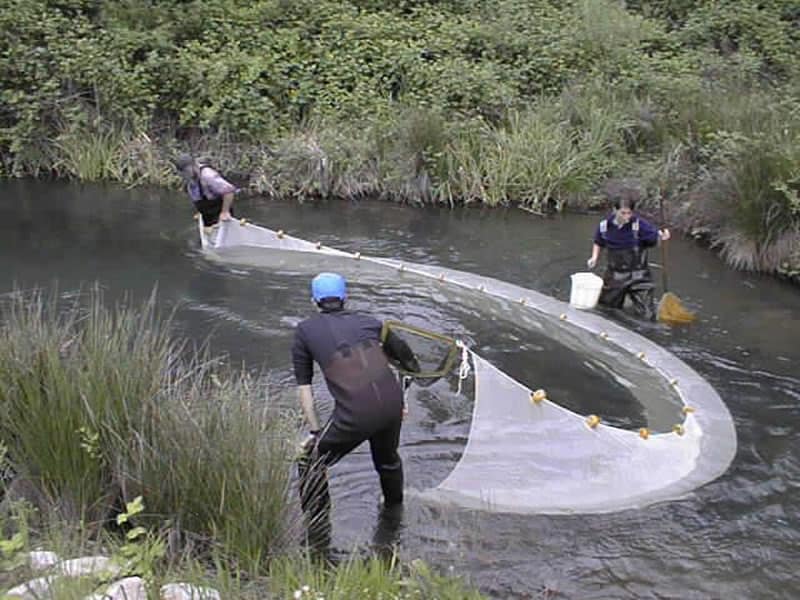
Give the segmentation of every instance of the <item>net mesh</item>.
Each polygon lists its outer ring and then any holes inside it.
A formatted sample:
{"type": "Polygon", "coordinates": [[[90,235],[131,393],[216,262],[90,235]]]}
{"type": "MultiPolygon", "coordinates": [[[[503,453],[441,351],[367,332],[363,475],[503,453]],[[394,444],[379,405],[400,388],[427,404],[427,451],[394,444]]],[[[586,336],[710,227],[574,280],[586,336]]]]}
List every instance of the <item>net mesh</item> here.
{"type": "MultiPolygon", "coordinates": [[[[575,310],[559,300],[496,279],[435,266],[409,263],[339,251],[276,231],[237,221],[225,221],[213,233],[199,227],[203,247],[228,260],[232,256],[223,252],[243,246],[317,254],[318,260],[311,261],[305,253],[302,264],[329,267],[332,259],[347,269],[353,260],[396,276],[421,278],[437,284],[438,296],[446,300],[457,296],[460,301],[554,338],[566,346],[587,355],[621,380],[642,405],[649,426],[639,432],[612,427],[593,415],[578,415],[518,382],[473,352],[467,352],[474,376],[474,408],[469,437],[462,456],[450,474],[437,487],[416,492],[426,500],[469,508],[522,513],[598,513],[639,507],[681,497],[725,472],[736,451],[736,434],[730,414],[712,386],[678,358],[652,342],[592,312],[575,310]]],[[[423,355],[427,370],[435,367],[443,349],[432,342],[428,349],[409,337],[423,355]]]]}
{"type": "Polygon", "coordinates": [[[414,354],[419,366],[419,371],[405,370],[402,364],[394,364],[401,374],[411,376],[416,379],[418,384],[429,384],[451,372],[458,358],[459,350],[455,341],[451,338],[400,322],[391,320],[384,322],[381,338],[384,342],[390,333],[406,344],[414,354]]]}
{"type": "Polygon", "coordinates": [[[670,324],[689,324],[696,320],[696,315],[692,312],[685,308],[680,299],[673,293],[667,292],[662,297],[659,303],[657,316],[659,321],[670,324]]]}

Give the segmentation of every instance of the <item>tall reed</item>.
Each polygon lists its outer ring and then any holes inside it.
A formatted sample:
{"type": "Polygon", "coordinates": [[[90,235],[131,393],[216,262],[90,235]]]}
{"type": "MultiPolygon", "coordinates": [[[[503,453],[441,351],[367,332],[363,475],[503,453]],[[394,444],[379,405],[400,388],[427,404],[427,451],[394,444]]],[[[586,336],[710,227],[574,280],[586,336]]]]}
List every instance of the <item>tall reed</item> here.
{"type": "Polygon", "coordinates": [[[108,309],[96,289],[84,301],[65,302],[55,295],[14,293],[3,305],[0,314],[0,438],[8,449],[8,460],[17,476],[11,487],[36,503],[42,513],[56,519],[101,526],[116,507],[142,494],[149,513],[159,523],[168,522],[179,540],[194,540],[256,570],[290,541],[292,522],[289,498],[293,432],[290,419],[269,403],[260,384],[247,374],[230,371],[206,356],[191,355],[169,335],[169,321],[157,317],[154,295],[139,308],[123,305],[108,309]]]}

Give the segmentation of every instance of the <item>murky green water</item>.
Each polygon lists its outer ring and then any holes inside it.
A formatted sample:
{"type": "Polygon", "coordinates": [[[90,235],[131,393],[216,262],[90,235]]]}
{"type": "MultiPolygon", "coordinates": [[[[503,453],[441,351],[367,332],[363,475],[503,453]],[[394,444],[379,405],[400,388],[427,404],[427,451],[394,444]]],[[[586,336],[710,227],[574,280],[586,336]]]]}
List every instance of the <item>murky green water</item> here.
{"type": "MultiPolygon", "coordinates": [[[[608,515],[526,517],[440,510],[410,500],[397,538],[404,558],[422,557],[465,576],[498,598],[537,598],[545,587],[569,598],[794,598],[800,594],[794,571],[800,555],[800,343],[800,290],[772,279],[728,271],[711,252],[679,239],[671,245],[671,288],[702,315],[699,324],[676,331],[624,321],[680,356],[716,386],[735,418],[740,450],[727,474],[681,501],[608,515]]],[[[19,287],[58,285],[64,291],[98,280],[112,298],[127,292],[142,298],[157,284],[162,304],[179,307],[176,323],[182,333],[199,341],[211,334],[213,347],[255,370],[266,369],[275,395],[286,397],[293,392],[288,353],[294,324],[311,313],[306,271],[260,269],[208,261],[198,250],[189,202],[175,192],[32,182],[0,183],[0,293],[19,287]]],[[[379,202],[300,204],[241,201],[237,209],[251,220],[336,247],[481,273],[567,299],[570,273],[583,269],[596,217],[572,216],[542,220],[520,211],[410,209],[379,202]]],[[[579,357],[550,340],[460,306],[449,305],[397,281],[372,281],[352,284],[352,305],[386,318],[400,318],[460,336],[507,373],[531,385],[541,382],[576,410],[596,412],[621,425],[636,425],[642,417],[639,408],[611,378],[585,367],[579,357]]],[[[443,382],[414,396],[411,418],[403,430],[402,449],[409,485],[423,487],[440,481],[458,460],[469,425],[470,401],[443,382]]],[[[379,491],[366,448],[334,467],[332,485],[335,507],[334,542],[344,550],[370,542],[376,526],[379,491]]]]}

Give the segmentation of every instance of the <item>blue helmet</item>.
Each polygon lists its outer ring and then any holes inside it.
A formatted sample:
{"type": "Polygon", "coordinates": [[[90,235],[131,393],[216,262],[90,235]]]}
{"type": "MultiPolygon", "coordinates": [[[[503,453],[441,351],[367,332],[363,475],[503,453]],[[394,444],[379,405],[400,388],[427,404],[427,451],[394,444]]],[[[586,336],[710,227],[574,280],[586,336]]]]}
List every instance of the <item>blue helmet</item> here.
{"type": "Polygon", "coordinates": [[[336,298],[342,301],[346,299],[347,292],[346,285],[346,280],[341,275],[334,273],[320,273],[311,281],[311,290],[313,300],[318,303],[328,298],[336,298]]]}

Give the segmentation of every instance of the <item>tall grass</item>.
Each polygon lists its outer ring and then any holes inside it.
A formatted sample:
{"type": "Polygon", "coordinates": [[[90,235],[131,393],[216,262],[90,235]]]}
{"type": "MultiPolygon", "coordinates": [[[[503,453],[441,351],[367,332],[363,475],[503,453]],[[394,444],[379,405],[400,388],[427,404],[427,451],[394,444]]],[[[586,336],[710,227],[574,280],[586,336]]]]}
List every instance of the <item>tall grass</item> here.
{"type": "MultiPolygon", "coordinates": [[[[797,80],[789,80],[778,86],[761,83],[757,65],[745,57],[724,60],[689,51],[681,60],[664,58],[645,73],[626,68],[614,51],[605,66],[566,85],[558,95],[540,97],[493,119],[444,113],[440,109],[392,103],[356,122],[316,117],[267,141],[244,140],[227,131],[199,133],[178,143],[176,129],[151,136],[88,117],[65,122],[49,149],[56,173],[83,180],[110,179],[128,183],[176,183],[178,179],[168,160],[180,146],[211,159],[212,163],[252,192],[297,199],[377,197],[412,203],[479,203],[491,206],[519,205],[540,214],[572,207],[596,206],[608,190],[607,179],[634,181],[646,206],[660,188],[668,196],[668,212],[680,212],[675,223],[711,233],[710,239],[729,263],[738,268],[794,273],[799,269],[797,245],[800,216],[788,206],[797,185],[795,172],[798,123],[797,80]],[[678,169],[664,162],[680,148],[678,169]],[[620,62],[619,72],[603,70],[620,62]]],[[[621,26],[636,40],[654,34],[636,17],[628,17],[621,26]]],[[[608,49],[615,30],[611,28],[583,41],[608,49]]],[[[597,8],[583,2],[580,22],[590,23],[597,8]]]]}
{"type": "Polygon", "coordinates": [[[229,373],[216,362],[200,356],[187,357],[181,345],[169,337],[169,322],[157,318],[154,297],[138,308],[121,305],[107,309],[99,292],[92,291],[86,300],[65,305],[54,296],[16,294],[3,305],[0,315],[0,437],[8,448],[8,460],[17,476],[8,492],[31,499],[46,517],[101,526],[111,515],[115,507],[142,494],[149,513],[161,523],[169,522],[175,541],[194,541],[256,569],[288,543],[292,524],[288,494],[291,453],[288,420],[268,403],[261,387],[245,374],[229,373]]]}
{"type": "Polygon", "coordinates": [[[36,293],[29,296],[16,295],[2,307],[2,327],[0,333],[0,437],[5,440],[14,469],[46,500],[45,508],[54,510],[64,518],[100,521],[106,516],[119,484],[113,473],[114,458],[111,443],[118,431],[130,431],[140,414],[152,406],[159,388],[159,381],[171,348],[164,331],[153,328],[153,306],[147,303],[140,315],[125,309],[111,311],[102,307],[99,293],[95,292],[91,303],[85,310],[74,304],[62,313],[58,311],[59,298],[36,293]]]}
{"type": "MultiPolygon", "coordinates": [[[[179,582],[187,583],[198,588],[213,588],[226,600],[251,600],[300,598],[304,600],[344,600],[382,598],[400,600],[427,598],[439,600],[480,600],[485,597],[460,578],[441,575],[419,559],[405,565],[394,559],[362,558],[355,556],[334,565],[310,559],[306,556],[287,554],[273,559],[267,572],[263,574],[249,572],[226,563],[198,559],[196,555],[187,553],[172,561],[160,564],[144,578],[151,597],[158,597],[157,591],[165,584],[179,582]]],[[[22,546],[18,546],[11,555],[13,561],[0,570],[0,593],[42,574],[34,572],[28,565],[26,554],[34,548],[45,548],[65,559],[102,554],[114,558],[120,556],[120,541],[108,536],[96,540],[75,524],[63,522],[46,530],[30,532],[22,546]]],[[[47,597],[52,600],[83,600],[93,592],[99,595],[109,584],[101,578],[84,577],[80,578],[61,578],[47,597]]],[[[25,526],[22,522],[8,529],[9,533],[25,526]]]]}
{"type": "Polygon", "coordinates": [[[168,184],[174,176],[174,169],[168,156],[148,134],[125,124],[105,121],[98,114],[91,118],[84,116],[78,119],[63,118],[59,122],[57,134],[48,147],[52,156],[50,167],[58,176],[81,181],[116,181],[132,186],[148,183],[157,184],[168,184]]]}
{"type": "Polygon", "coordinates": [[[356,598],[394,598],[400,600],[416,598],[435,598],[439,600],[479,600],[483,597],[477,591],[471,590],[461,580],[441,576],[432,571],[422,561],[416,561],[406,568],[397,563],[374,558],[368,560],[352,559],[340,564],[336,569],[324,570],[312,562],[304,560],[281,560],[274,563],[270,573],[273,594],[281,598],[301,598],[305,600],[348,600],[356,598]]]}
{"type": "MultiPolygon", "coordinates": [[[[218,589],[226,599],[301,598],[348,598],[368,597],[465,599],[482,597],[457,580],[438,575],[419,562],[405,568],[394,562],[354,558],[334,567],[300,556],[293,542],[295,512],[290,504],[289,491],[294,434],[293,421],[270,404],[258,379],[229,369],[206,354],[191,353],[169,335],[169,321],[158,317],[154,295],[140,306],[121,304],[108,308],[96,288],[72,301],[55,294],[17,292],[0,300],[0,463],[10,464],[14,478],[0,505],[0,540],[4,542],[0,560],[0,592],[38,575],[29,568],[25,552],[43,547],[65,558],[104,553],[144,576],[152,594],[165,582],[185,581],[218,589]],[[135,547],[111,525],[110,516],[141,494],[145,511],[130,518],[133,525],[146,527],[147,533],[135,547]],[[161,548],[164,540],[172,550],[166,557],[146,549],[151,542],[161,548]],[[40,516],[31,520],[30,501],[40,516]]],[[[80,599],[108,585],[88,577],[58,582],[48,597],[61,600],[80,599]]]]}
{"type": "Polygon", "coordinates": [[[122,127],[114,124],[97,123],[94,127],[65,121],[61,126],[61,131],[55,139],[53,146],[55,157],[53,168],[61,176],[84,181],[121,180],[122,171],[121,160],[124,153],[124,147],[130,142],[130,133],[122,127]]]}
{"type": "MultiPolygon", "coordinates": [[[[675,198],[684,205],[690,226],[700,227],[709,232],[712,244],[720,248],[723,258],[736,268],[776,272],[789,260],[800,239],[800,214],[797,199],[800,188],[800,105],[792,95],[779,96],[743,85],[734,78],[708,87],[700,93],[687,97],[677,123],[692,123],[683,138],[684,164],[696,170],[688,179],[685,192],[675,198]]],[[[670,178],[674,180],[684,174],[676,173],[670,178]]]]}
{"type": "Polygon", "coordinates": [[[483,124],[456,139],[449,148],[447,194],[480,200],[492,206],[518,203],[541,212],[551,209],[561,210],[568,200],[586,193],[609,169],[609,155],[615,147],[620,145],[620,124],[602,110],[587,106],[584,116],[588,120],[584,129],[571,126],[559,101],[551,100],[539,104],[535,110],[510,114],[506,123],[498,126],[483,124]]]}
{"type": "Polygon", "coordinates": [[[126,442],[120,467],[128,484],[126,496],[144,495],[149,512],[172,521],[172,533],[188,534],[188,540],[202,546],[215,545],[249,572],[259,572],[267,562],[291,543],[295,523],[289,502],[293,432],[287,419],[266,402],[263,387],[245,374],[218,374],[213,362],[195,362],[174,373],[162,392],[158,416],[145,421],[126,442]]]}

